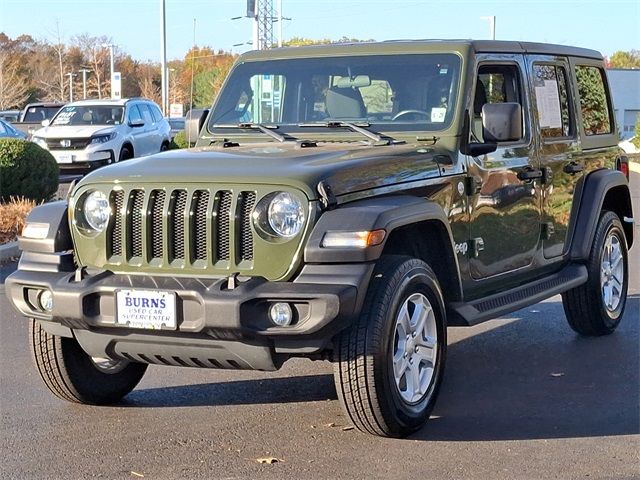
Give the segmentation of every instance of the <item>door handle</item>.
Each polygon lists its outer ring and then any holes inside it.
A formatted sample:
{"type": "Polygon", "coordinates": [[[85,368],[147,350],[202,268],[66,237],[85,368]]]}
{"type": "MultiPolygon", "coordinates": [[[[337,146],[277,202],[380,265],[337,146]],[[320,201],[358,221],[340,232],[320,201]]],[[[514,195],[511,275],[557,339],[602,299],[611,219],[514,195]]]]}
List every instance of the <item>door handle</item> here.
{"type": "Polygon", "coordinates": [[[584,167],[582,165],[575,163],[577,162],[572,161],[564,166],[563,170],[565,173],[573,175],[582,171],[583,171],[584,167]]]}
{"type": "Polygon", "coordinates": [[[530,167],[526,167],[517,173],[517,179],[524,181],[532,181],[536,179],[542,178],[543,174],[541,170],[534,169],[530,167]]]}

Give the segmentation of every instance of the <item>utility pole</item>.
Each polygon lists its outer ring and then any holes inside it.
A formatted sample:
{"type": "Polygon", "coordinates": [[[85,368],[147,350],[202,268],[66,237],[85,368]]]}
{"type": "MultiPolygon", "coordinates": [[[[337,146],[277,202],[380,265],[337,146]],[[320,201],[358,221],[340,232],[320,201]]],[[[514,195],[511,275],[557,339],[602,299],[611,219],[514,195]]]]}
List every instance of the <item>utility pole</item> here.
{"type": "Polygon", "coordinates": [[[166,49],[166,15],[165,0],[160,0],[161,16],[161,83],[162,111],[163,115],[167,115],[168,90],[167,86],[167,72],[166,49]]]}
{"type": "Polygon", "coordinates": [[[86,79],[87,73],[91,71],[91,70],[84,68],[79,71],[82,73],[83,89],[83,99],[85,99],[87,98],[86,89],[86,79]]]}
{"type": "Polygon", "coordinates": [[[69,78],[69,101],[72,102],[73,102],[73,77],[76,77],[77,75],[71,72],[66,74],[69,78]]]}
{"type": "Polygon", "coordinates": [[[283,43],[283,22],[284,18],[282,12],[282,0],[278,0],[278,47],[281,48],[283,43]]]}

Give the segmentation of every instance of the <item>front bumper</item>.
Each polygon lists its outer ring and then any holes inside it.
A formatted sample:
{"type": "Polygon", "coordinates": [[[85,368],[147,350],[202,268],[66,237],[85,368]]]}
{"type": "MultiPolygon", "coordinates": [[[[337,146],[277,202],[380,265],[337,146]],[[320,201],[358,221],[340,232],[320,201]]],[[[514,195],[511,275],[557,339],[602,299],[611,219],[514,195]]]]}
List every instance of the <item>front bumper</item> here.
{"type": "Polygon", "coordinates": [[[21,260],[20,268],[6,280],[6,293],[16,309],[24,316],[40,320],[57,334],[63,329],[73,334],[86,352],[93,356],[106,356],[150,363],[272,370],[281,364],[282,359],[292,355],[317,353],[326,348],[332,337],[351,322],[358,308],[358,288],[352,284],[341,283],[325,284],[281,282],[270,282],[260,277],[238,281],[234,288],[229,288],[229,278],[191,278],[120,274],[104,271],[92,273],[68,271],[73,259],[66,254],[37,254],[26,252],[21,260]],[[116,323],[116,309],[115,292],[119,289],[149,289],[176,292],[176,330],[149,330],[128,328],[116,323]],[[274,326],[268,318],[268,307],[275,301],[287,302],[294,307],[295,322],[287,327],[274,326]],[[43,288],[53,292],[53,310],[48,314],[38,306],[37,295],[43,288]]]}
{"type": "Polygon", "coordinates": [[[101,166],[113,162],[114,158],[114,154],[113,150],[107,149],[96,150],[89,147],[82,150],[49,150],[61,168],[72,168],[85,167],[89,168],[94,167],[97,165],[101,166]]]}

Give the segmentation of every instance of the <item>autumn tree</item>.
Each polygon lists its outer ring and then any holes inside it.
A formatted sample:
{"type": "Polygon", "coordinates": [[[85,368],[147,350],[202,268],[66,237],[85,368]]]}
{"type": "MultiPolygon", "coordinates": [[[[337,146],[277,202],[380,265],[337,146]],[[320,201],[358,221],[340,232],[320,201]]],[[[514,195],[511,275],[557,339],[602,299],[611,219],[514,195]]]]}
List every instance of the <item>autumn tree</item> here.
{"type": "Polygon", "coordinates": [[[21,107],[29,96],[29,85],[26,77],[19,72],[19,68],[15,61],[11,59],[8,53],[4,51],[0,51],[0,110],[21,107]]]}
{"type": "Polygon", "coordinates": [[[640,68],[640,50],[631,50],[629,51],[616,51],[608,60],[608,67],[611,68],[632,69],[636,69],[640,68]]]}

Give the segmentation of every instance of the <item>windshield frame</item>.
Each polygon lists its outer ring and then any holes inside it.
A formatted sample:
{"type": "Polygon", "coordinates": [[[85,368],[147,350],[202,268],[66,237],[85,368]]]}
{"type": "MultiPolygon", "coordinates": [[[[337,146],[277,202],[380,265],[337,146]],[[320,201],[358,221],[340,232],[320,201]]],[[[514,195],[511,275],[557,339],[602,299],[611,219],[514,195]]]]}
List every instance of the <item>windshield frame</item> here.
{"type": "MultiPolygon", "coordinates": [[[[268,67],[275,62],[293,62],[320,59],[325,61],[334,59],[341,62],[350,59],[358,59],[392,57],[449,57],[448,62],[455,60],[450,86],[449,101],[446,121],[438,124],[432,121],[379,121],[366,117],[349,121],[357,125],[369,127],[377,132],[384,134],[398,133],[411,134],[431,132],[442,134],[458,128],[461,105],[463,104],[466,67],[465,55],[456,50],[444,49],[440,51],[421,51],[347,54],[341,54],[304,57],[269,58],[252,59],[247,61],[240,60],[232,69],[226,79],[213,105],[206,123],[206,132],[213,137],[222,136],[255,136],[255,132],[226,128],[230,123],[222,117],[226,112],[219,112],[225,95],[233,88],[235,77],[240,70],[250,67],[255,69],[261,64],[265,64],[265,70],[277,70],[268,67]],[[214,122],[216,117],[223,121],[214,122]]],[[[282,133],[297,135],[304,131],[304,135],[353,135],[348,129],[332,129],[328,131],[325,120],[298,122],[289,122],[267,121],[263,123],[278,129],[282,133]],[[318,127],[313,126],[316,122],[318,127]]],[[[435,61],[432,65],[439,65],[435,61]]]]}

